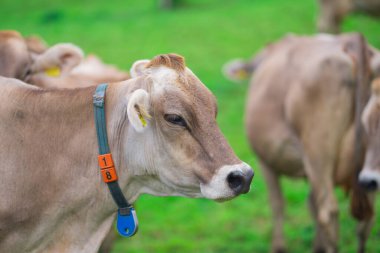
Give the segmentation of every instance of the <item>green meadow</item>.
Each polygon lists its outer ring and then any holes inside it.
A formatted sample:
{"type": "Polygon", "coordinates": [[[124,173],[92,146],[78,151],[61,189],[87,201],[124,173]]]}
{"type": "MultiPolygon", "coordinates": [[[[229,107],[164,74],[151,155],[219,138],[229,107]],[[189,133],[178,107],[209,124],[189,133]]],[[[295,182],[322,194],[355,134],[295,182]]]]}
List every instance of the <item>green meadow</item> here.
{"type": "MultiPolygon", "coordinates": [[[[255,176],[250,193],[228,202],[220,203],[202,199],[188,199],[177,197],[157,197],[145,195],[139,198],[136,205],[140,226],[138,234],[134,237],[129,239],[118,237],[112,253],[188,253],[192,252],[209,253],[267,253],[270,248],[272,221],[265,182],[247,142],[243,123],[245,98],[248,85],[248,81],[238,84],[226,80],[221,73],[221,68],[225,62],[236,57],[249,58],[261,48],[289,33],[302,34],[312,34],[316,32],[315,26],[318,7],[315,0],[179,0],[179,6],[173,10],[162,10],[158,8],[157,0],[110,0],[106,1],[94,0],[68,0],[62,1],[32,0],[28,1],[16,0],[0,0],[0,30],[11,29],[20,31],[24,35],[38,34],[51,45],[60,42],[71,42],[81,46],[86,53],[95,53],[107,63],[111,63],[127,71],[135,60],[149,58],[158,54],[174,52],[185,56],[187,64],[193,71],[217,97],[219,108],[218,122],[227,139],[239,157],[254,167],[255,176]]],[[[287,201],[285,231],[289,251],[298,253],[311,252],[311,246],[314,233],[314,226],[307,207],[308,184],[304,181],[291,181],[283,178],[282,183],[287,201]]],[[[343,191],[337,189],[336,193],[340,204],[340,252],[347,253],[356,252],[356,224],[349,214],[349,204],[343,191]]],[[[380,48],[380,21],[357,14],[348,16],[343,25],[343,31],[361,31],[372,45],[380,48]]],[[[380,223],[378,217],[367,246],[369,253],[380,252],[380,223]]]]}

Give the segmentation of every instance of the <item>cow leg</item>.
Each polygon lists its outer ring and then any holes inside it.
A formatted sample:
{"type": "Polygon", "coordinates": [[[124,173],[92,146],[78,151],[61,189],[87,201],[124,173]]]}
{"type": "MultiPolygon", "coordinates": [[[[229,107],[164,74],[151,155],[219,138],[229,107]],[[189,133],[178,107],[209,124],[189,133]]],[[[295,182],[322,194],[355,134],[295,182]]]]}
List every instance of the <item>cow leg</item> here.
{"type": "MultiPolygon", "coordinates": [[[[365,248],[366,242],[370,234],[370,232],[374,222],[374,215],[370,220],[360,221],[357,228],[358,244],[358,253],[365,253],[365,248]]],[[[372,193],[368,195],[370,201],[372,205],[373,207],[375,203],[375,194],[372,193]]]]}
{"type": "Polygon", "coordinates": [[[317,206],[315,198],[311,192],[309,195],[309,197],[308,202],[310,211],[314,220],[316,228],[315,236],[313,244],[313,252],[316,253],[324,253],[325,251],[325,245],[323,245],[323,241],[324,242],[322,229],[319,224],[317,220],[318,215],[317,212],[317,206]]]}
{"type": "Polygon", "coordinates": [[[320,252],[333,253],[337,253],[338,229],[338,205],[334,193],[334,188],[332,170],[332,163],[323,163],[321,159],[308,159],[306,155],[304,159],[305,168],[311,187],[311,193],[313,197],[315,205],[317,229],[317,236],[316,243],[321,244],[320,246],[325,247],[322,249],[314,249],[320,252]]]}
{"type": "Polygon", "coordinates": [[[271,253],[286,253],[285,247],[285,243],[283,231],[284,211],[284,201],[280,186],[278,174],[277,174],[270,168],[262,162],[260,162],[260,166],[264,175],[269,194],[269,198],[272,211],[273,223],[272,246],[271,253]]]}

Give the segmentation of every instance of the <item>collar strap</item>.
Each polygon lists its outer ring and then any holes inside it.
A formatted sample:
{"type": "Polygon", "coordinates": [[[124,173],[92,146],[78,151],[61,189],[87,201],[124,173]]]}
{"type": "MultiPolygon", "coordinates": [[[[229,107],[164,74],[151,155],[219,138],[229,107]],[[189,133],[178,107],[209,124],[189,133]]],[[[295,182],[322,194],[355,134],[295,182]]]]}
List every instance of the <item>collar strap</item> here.
{"type": "Polygon", "coordinates": [[[99,152],[98,161],[103,180],[106,183],[113,198],[118,207],[117,224],[117,228],[120,235],[127,237],[133,236],[137,232],[138,224],[136,213],[132,205],[129,204],[119,186],[117,174],[108,143],[105,113],[105,97],[108,84],[102,84],[97,87],[93,97],[93,101],[95,118],[95,122],[98,142],[99,152]]]}

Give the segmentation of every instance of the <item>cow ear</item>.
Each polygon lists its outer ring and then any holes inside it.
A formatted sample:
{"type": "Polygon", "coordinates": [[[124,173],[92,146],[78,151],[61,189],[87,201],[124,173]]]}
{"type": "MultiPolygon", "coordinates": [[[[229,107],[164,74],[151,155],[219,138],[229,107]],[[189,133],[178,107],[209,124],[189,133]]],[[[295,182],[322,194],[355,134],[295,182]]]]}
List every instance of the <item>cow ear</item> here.
{"type": "Polygon", "coordinates": [[[132,78],[135,78],[144,75],[146,72],[146,65],[151,61],[147,60],[137,60],[132,66],[130,70],[130,74],[132,78]]]}
{"type": "Polygon", "coordinates": [[[66,74],[72,70],[75,67],[81,63],[84,57],[83,51],[78,47],[72,44],[68,43],[60,43],[48,49],[43,53],[35,56],[34,63],[32,68],[34,73],[43,71],[49,76],[59,76],[62,74],[66,74]]]}
{"type": "Polygon", "coordinates": [[[250,74],[247,70],[246,65],[247,65],[246,61],[245,61],[241,59],[235,59],[228,62],[223,66],[222,71],[225,77],[230,80],[236,82],[238,82],[249,78],[249,74],[250,74]]]}
{"type": "Polygon", "coordinates": [[[133,127],[137,132],[142,132],[147,128],[149,121],[151,117],[149,114],[150,105],[149,100],[149,95],[145,90],[141,89],[136,89],[130,96],[128,101],[127,110],[128,119],[133,127]]]}

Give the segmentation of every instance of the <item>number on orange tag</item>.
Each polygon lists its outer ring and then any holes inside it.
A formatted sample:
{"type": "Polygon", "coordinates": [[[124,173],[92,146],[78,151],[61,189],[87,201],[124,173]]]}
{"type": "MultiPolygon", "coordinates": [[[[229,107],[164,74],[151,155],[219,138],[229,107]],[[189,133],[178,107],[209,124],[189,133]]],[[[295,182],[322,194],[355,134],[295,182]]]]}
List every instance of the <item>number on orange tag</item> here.
{"type": "Polygon", "coordinates": [[[114,167],[113,158],[112,160],[112,156],[109,152],[108,154],[98,155],[98,162],[101,169],[110,168],[110,167],[114,167]]]}
{"type": "Polygon", "coordinates": [[[110,167],[112,168],[101,169],[101,171],[103,179],[104,182],[107,183],[113,182],[117,180],[118,179],[117,176],[116,171],[114,167],[110,167]]]}

